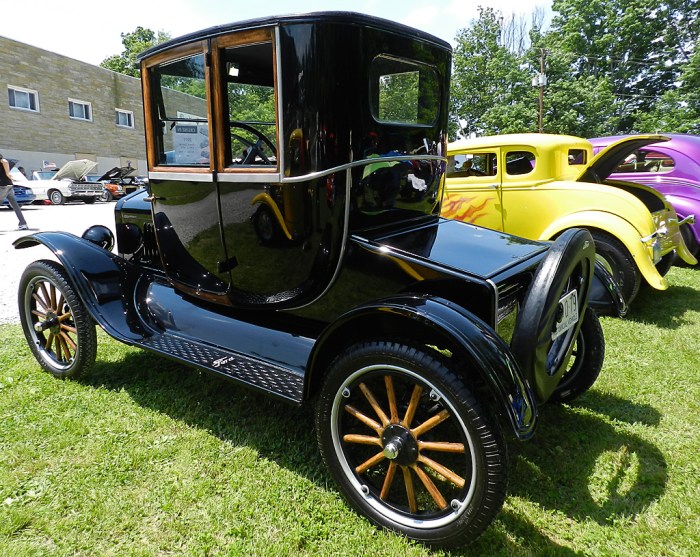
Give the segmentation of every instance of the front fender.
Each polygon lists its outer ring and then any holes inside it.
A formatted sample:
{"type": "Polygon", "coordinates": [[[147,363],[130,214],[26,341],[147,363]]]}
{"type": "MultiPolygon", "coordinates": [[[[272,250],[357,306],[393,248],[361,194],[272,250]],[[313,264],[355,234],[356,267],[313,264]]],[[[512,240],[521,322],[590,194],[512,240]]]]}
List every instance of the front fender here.
{"type": "Polygon", "coordinates": [[[431,340],[439,339],[451,347],[451,358],[464,357],[467,363],[466,369],[475,369],[500,406],[499,410],[508,417],[516,436],[520,439],[527,439],[533,435],[537,417],[537,409],[534,396],[509,348],[497,333],[483,321],[460,306],[442,298],[428,296],[406,295],[379,300],[353,309],[334,322],[319,338],[311,355],[307,380],[307,394],[311,389],[311,382],[322,374],[332,359],[350,340],[358,341],[390,335],[408,336],[429,345],[431,340]]]}
{"type": "Polygon", "coordinates": [[[613,236],[623,243],[632,256],[640,272],[648,284],[657,290],[664,290],[668,288],[668,282],[657,270],[654,264],[650,250],[640,239],[644,236],[650,235],[655,232],[652,221],[649,229],[642,234],[632,224],[616,215],[599,211],[584,211],[567,215],[561,219],[555,220],[546,228],[538,239],[543,240],[549,240],[556,237],[565,230],[573,227],[592,229],[598,229],[613,236]]]}
{"type": "Polygon", "coordinates": [[[138,321],[129,319],[133,305],[133,294],[136,284],[136,277],[132,271],[132,266],[121,258],[93,243],[66,232],[42,232],[18,238],[13,244],[16,249],[23,249],[42,244],[52,251],[66,271],[78,295],[92,317],[110,336],[129,344],[143,337],[138,321]]]}

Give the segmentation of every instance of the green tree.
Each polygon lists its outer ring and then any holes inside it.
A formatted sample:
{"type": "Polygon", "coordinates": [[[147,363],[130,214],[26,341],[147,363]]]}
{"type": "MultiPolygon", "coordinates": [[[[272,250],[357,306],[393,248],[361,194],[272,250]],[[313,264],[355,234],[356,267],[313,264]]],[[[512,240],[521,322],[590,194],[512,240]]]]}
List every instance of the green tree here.
{"type": "Polygon", "coordinates": [[[112,55],[101,62],[100,66],[118,73],[132,76],[133,77],[140,77],[140,69],[137,58],[140,53],[151,47],[166,41],[171,38],[169,34],[162,31],[156,32],[140,26],[130,33],[122,33],[121,36],[124,49],[122,53],[118,55],[112,55]]]}
{"type": "Polygon", "coordinates": [[[479,17],[471,26],[462,30],[458,33],[454,56],[453,74],[451,85],[451,137],[458,132],[464,135],[503,133],[521,131],[535,131],[537,127],[537,96],[530,85],[531,77],[528,69],[522,65],[523,59],[500,44],[501,30],[497,13],[491,8],[478,7],[479,17]]]}

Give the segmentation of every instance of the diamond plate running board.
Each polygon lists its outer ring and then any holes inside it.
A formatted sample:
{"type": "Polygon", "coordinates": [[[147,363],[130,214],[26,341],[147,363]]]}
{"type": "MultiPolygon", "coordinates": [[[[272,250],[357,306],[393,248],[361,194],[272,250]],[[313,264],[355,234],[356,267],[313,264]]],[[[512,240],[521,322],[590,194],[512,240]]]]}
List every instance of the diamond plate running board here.
{"type": "Polygon", "coordinates": [[[226,351],[222,349],[167,333],[162,333],[139,341],[134,344],[184,363],[217,373],[250,387],[300,405],[303,397],[303,376],[275,364],[241,354],[226,351]]]}

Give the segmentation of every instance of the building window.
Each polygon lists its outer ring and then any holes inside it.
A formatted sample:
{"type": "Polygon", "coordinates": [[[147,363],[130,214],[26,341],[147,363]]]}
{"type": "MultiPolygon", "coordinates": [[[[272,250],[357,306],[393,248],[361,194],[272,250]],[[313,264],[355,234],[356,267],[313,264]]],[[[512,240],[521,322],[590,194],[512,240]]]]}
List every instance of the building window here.
{"type": "Polygon", "coordinates": [[[133,112],[119,109],[115,109],[116,111],[116,125],[121,127],[134,128],[133,112]]]}
{"type": "Polygon", "coordinates": [[[89,121],[92,121],[92,115],[91,104],[83,101],[69,99],[68,103],[69,107],[69,114],[71,118],[89,121]]]}
{"type": "Polygon", "coordinates": [[[8,92],[9,106],[13,108],[31,111],[35,112],[39,112],[38,95],[37,91],[16,87],[8,86],[8,92]]]}

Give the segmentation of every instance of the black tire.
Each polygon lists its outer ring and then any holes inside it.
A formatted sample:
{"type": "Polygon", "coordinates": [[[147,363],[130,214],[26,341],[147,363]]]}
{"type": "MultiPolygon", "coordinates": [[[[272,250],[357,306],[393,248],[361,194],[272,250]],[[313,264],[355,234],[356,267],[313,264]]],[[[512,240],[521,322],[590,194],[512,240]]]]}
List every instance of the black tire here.
{"type": "Polygon", "coordinates": [[[675,250],[670,252],[663,256],[659,262],[655,266],[657,271],[661,276],[665,276],[673,265],[675,264],[677,257],[675,250]]]}
{"type": "Polygon", "coordinates": [[[31,350],[42,367],[50,373],[59,378],[74,378],[87,373],[95,361],[97,345],[95,323],[74,290],[62,267],[53,261],[43,260],[33,262],[25,269],[20,280],[18,296],[20,317],[24,333],[31,350]]]}
{"type": "Polygon", "coordinates": [[[97,198],[98,197],[85,197],[82,199],[84,204],[93,204],[96,202],[97,198]]]}
{"type": "Polygon", "coordinates": [[[567,368],[562,376],[560,381],[549,400],[553,402],[569,403],[587,391],[597,380],[603,365],[605,349],[604,334],[597,315],[591,308],[587,308],[584,314],[584,318],[577,336],[575,345],[567,368]]]}
{"type": "Polygon", "coordinates": [[[106,189],[100,194],[99,200],[102,202],[108,202],[112,201],[113,197],[110,191],[106,189]]]}
{"type": "Polygon", "coordinates": [[[282,236],[282,232],[272,209],[265,204],[261,204],[258,208],[253,216],[253,222],[256,233],[258,237],[263,244],[274,244],[279,242],[282,236]]]}
{"type": "Polygon", "coordinates": [[[568,365],[585,312],[592,278],[595,255],[593,240],[589,232],[583,229],[570,229],[561,234],[550,248],[548,254],[540,264],[526,294],[517,318],[511,342],[511,350],[534,389],[539,403],[548,400],[556,388],[568,365]],[[561,299],[576,290],[578,317],[578,323],[552,339],[558,325],[561,299]]]}
{"type": "Polygon", "coordinates": [[[622,242],[616,238],[606,233],[598,231],[592,231],[592,235],[595,242],[596,254],[598,258],[608,270],[611,274],[621,291],[624,299],[629,306],[637,295],[641,284],[641,274],[636,265],[632,256],[622,242]]]}
{"type": "Polygon", "coordinates": [[[320,393],[316,415],[316,427],[320,451],[343,496],[354,509],[375,524],[426,544],[444,547],[461,546],[476,539],[491,523],[502,507],[507,487],[507,451],[500,427],[478,403],[460,378],[428,351],[399,343],[376,341],[351,346],[333,361],[320,393]]]}
{"type": "Polygon", "coordinates": [[[63,194],[58,190],[51,190],[48,195],[50,201],[52,205],[63,205],[65,202],[65,198],[63,194]]]}
{"type": "Polygon", "coordinates": [[[685,244],[691,254],[697,258],[700,257],[700,245],[694,236],[690,224],[684,224],[680,226],[680,231],[685,244]]]}

